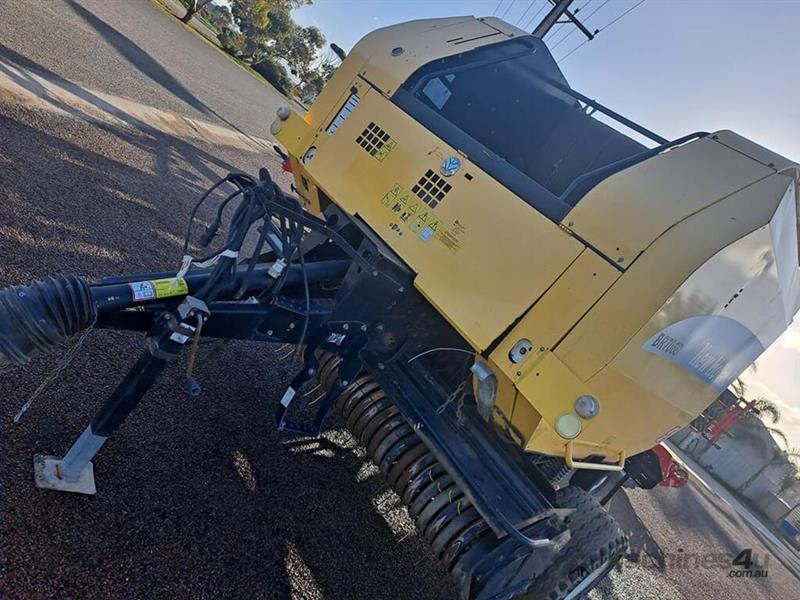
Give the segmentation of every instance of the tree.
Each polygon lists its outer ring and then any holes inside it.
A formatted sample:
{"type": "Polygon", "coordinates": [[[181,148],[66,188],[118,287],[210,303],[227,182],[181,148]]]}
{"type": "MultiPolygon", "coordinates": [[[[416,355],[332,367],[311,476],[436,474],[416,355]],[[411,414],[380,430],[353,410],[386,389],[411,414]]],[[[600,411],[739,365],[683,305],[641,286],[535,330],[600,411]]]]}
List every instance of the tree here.
{"type": "Polygon", "coordinates": [[[785,450],[777,449],[769,461],[760,468],[739,487],[739,491],[745,491],[767,468],[782,462],[784,471],[784,477],[781,484],[782,486],[781,492],[788,488],[796,479],[798,471],[797,465],[795,461],[800,457],[800,452],[787,447],[785,450]],[[790,481],[787,486],[787,479],[790,481]]]}
{"type": "Polygon", "coordinates": [[[231,12],[227,5],[208,4],[202,9],[201,14],[216,28],[219,33],[231,28],[233,24],[233,20],[231,12]]]}
{"type": "Polygon", "coordinates": [[[275,31],[267,31],[273,18],[288,19],[290,11],[301,6],[311,4],[314,0],[231,0],[231,10],[234,21],[239,30],[245,37],[254,41],[275,38],[275,31]]]}
{"type": "Polygon", "coordinates": [[[187,24],[190,22],[194,15],[211,2],[211,0],[188,0],[188,4],[187,9],[185,15],[181,19],[182,22],[187,24]]]}
{"type": "MultiPolygon", "coordinates": [[[[322,54],[319,59],[319,68],[323,81],[327,82],[331,77],[343,60],[333,51],[329,51],[322,54]]],[[[339,48],[335,44],[331,44],[331,48],[335,47],[339,48]]]]}
{"type": "Polygon", "coordinates": [[[245,45],[245,37],[239,32],[230,27],[227,27],[220,32],[218,39],[224,50],[234,56],[240,56],[243,52],[245,45]]]}
{"type": "Polygon", "coordinates": [[[270,19],[269,13],[276,7],[277,3],[271,0],[232,0],[231,5],[231,10],[234,21],[242,35],[248,38],[257,37],[269,25],[270,19]]]}
{"type": "Polygon", "coordinates": [[[310,85],[320,88],[324,83],[323,76],[314,65],[319,49],[323,47],[325,39],[317,27],[299,27],[291,17],[291,10],[306,4],[310,4],[312,0],[231,0],[231,12],[236,31],[241,37],[228,33],[220,40],[226,50],[242,59],[284,93],[294,86],[288,75],[289,71],[300,80],[304,87],[310,85]]]}
{"type": "Polygon", "coordinates": [[[758,397],[753,402],[748,411],[762,419],[766,416],[769,416],[772,424],[776,424],[781,419],[781,411],[777,404],[773,401],[763,397],[758,397]]]}

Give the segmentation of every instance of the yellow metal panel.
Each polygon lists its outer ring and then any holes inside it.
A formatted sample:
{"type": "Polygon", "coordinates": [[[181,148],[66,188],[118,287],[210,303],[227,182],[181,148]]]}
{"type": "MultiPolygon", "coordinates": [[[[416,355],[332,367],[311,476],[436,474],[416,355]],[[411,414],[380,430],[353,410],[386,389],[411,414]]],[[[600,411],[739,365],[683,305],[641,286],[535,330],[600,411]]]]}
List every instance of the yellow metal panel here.
{"type": "Polygon", "coordinates": [[[552,426],[558,416],[570,412],[574,412],[574,401],[582,395],[590,393],[586,385],[573,373],[553,354],[549,352],[543,352],[533,363],[526,374],[517,380],[516,384],[518,389],[528,400],[542,417],[552,426]]]}
{"type": "Polygon", "coordinates": [[[351,94],[351,89],[368,57],[356,51],[362,42],[359,43],[336,70],[333,76],[325,85],[305,115],[304,119],[315,131],[320,131],[326,128],[344,104],[351,94]]]}
{"type": "Polygon", "coordinates": [[[660,235],[676,223],[694,213],[757,180],[772,174],[773,170],[710,138],[706,137],[652,158],[609,177],[590,191],[564,219],[564,224],[608,257],[626,267],[660,235]]]}
{"type": "MultiPolygon", "coordinates": [[[[540,427],[547,426],[545,421],[543,421],[541,416],[529,402],[525,398],[518,394],[514,406],[512,417],[512,423],[521,433],[525,441],[525,447],[530,449],[530,441],[540,427]]],[[[560,449],[556,448],[546,452],[551,454],[558,453],[560,449]]]]}
{"type": "Polygon", "coordinates": [[[590,249],[586,249],[582,253],[524,316],[520,321],[498,346],[491,356],[495,364],[510,377],[515,380],[531,369],[537,355],[551,349],[609,288],[620,275],[620,271],[590,249]],[[533,353],[521,364],[514,364],[508,356],[512,348],[522,338],[532,341],[533,353]]]}
{"type": "Polygon", "coordinates": [[[352,83],[360,74],[388,96],[421,66],[433,60],[527,33],[495,18],[478,20],[471,16],[446,18],[417,20],[375,30],[364,37],[356,44],[317,98],[304,119],[317,131],[326,127],[349,96],[352,83]],[[391,52],[395,48],[403,48],[402,54],[394,57],[391,52]]]}
{"type": "Polygon", "coordinates": [[[798,165],[786,158],[768,149],[729,130],[714,132],[713,137],[722,144],[747,156],[765,165],[778,171],[789,169],[798,170],[798,165]]]}
{"type": "Polygon", "coordinates": [[[471,50],[477,47],[509,39],[511,36],[472,17],[460,17],[451,19],[435,19],[412,22],[398,27],[391,27],[377,32],[381,39],[375,38],[376,48],[361,71],[361,75],[385,94],[390,95],[417,69],[433,60],[471,50]],[[402,53],[393,56],[392,49],[402,48],[402,53]]]}
{"type": "Polygon", "coordinates": [[[555,349],[555,353],[580,377],[587,380],[609,362],[613,357],[690,275],[693,271],[726,246],[769,222],[776,209],[784,191],[791,181],[789,177],[775,174],[752,185],[674,226],[654,243],[620,278],[591,311],[555,349]]]}
{"type": "MultiPolygon", "coordinates": [[[[521,395],[527,399],[541,418],[527,441],[526,449],[549,454],[564,455],[567,448],[567,440],[557,435],[553,427],[558,417],[567,413],[574,413],[574,401],[582,395],[590,394],[596,397],[600,403],[600,414],[592,419],[581,419],[582,431],[574,440],[575,446],[574,450],[576,460],[591,454],[604,454],[612,460],[616,460],[625,450],[617,436],[609,434],[604,425],[611,425],[612,431],[619,431],[621,422],[618,415],[608,414],[610,402],[600,395],[594,392],[560,361],[556,356],[549,352],[543,352],[533,363],[527,373],[517,381],[517,387],[521,395]]],[[[524,399],[518,396],[515,408],[524,404],[524,399]]],[[[517,415],[515,410],[515,425],[517,415]]]]}
{"type": "Polygon", "coordinates": [[[458,153],[373,90],[366,92],[358,107],[333,135],[320,134],[314,142],[318,156],[304,166],[310,175],[343,209],[362,218],[418,274],[415,285],[475,348],[485,349],[544,292],[585,247],[581,243],[473,165],[465,156],[459,172],[445,181],[452,188],[434,209],[426,205],[410,190],[427,171],[438,174],[442,159],[458,153]],[[370,122],[379,125],[390,137],[393,143],[390,153],[372,155],[355,142],[370,122]],[[426,227],[435,227],[435,233],[426,237],[426,227]]]}
{"type": "MultiPolygon", "coordinates": [[[[601,402],[601,413],[592,422],[591,440],[621,447],[630,455],[651,447],[668,431],[686,424],[707,406],[720,392],[685,369],[643,349],[643,344],[665,326],[689,317],[721,311],[730,299],[751,278],[760,276],[759,260],[769,256],[766,225],[772,217],[791,179],[775,174],[754,184],[676,225],[656,241],[617,282],[555,349],[555,353],[601,402]],[[694,284],[686,286],[693,271],[699,268],[694,284]],[[633,423],[636,427],[622,427],[620,423],[633,423]]],[[[538,451],[552,452],[558,440],[535,433],[528,447],[538,451]]],[[[518,389],[541,411],[536,399],[518,384],[518,389]]],[[[765,300],[763,314],[776,309],[765,300]]]]}
{"type": "Polygon", "coordinates": [[[314,138],[316,132],[295,112],[289,109],[288,118],[284,120],[278,117],[273,122],[271,128],[271,132],[291,156],[302,157],[314,138]]]}
{"type": "MultiPolygon", "coordinates": [[[[647,393],[637,383],[615,371],[604,370],[586,386],[591,389],[592,395],[599,399],[601,406],[598,416],[588,421],[582,420],[583,430],[577,441],[598,444],[607,448],[604,452],[592,447],[588,450],[579,443],[575,448],[576,458],[583,458],[589,454],[603,454],[610,460],[614,460],[618,452],[623,451],[629,456],[653,447],[664,435],[685,425],[697,415],[684,411],[672,404],[661,401],[648,401],[647,393]]],[[[529,440],[526,448],[530,451],[560,455],[564,453],[566,440],[557,435],[548,421],[543,419],[529,440]]],[[[704,386],[699,385],[693,390],[681,390],[687,393],[691,391],[698,393],[707,406],[713,399],[704,386]]]]}
{"type": "MultiPolygon", "coordinates": [[[[488,365],[497,376],[498,386],[495,407],[500,410],[507,419],[511,421],[514,411],[514,407],[517,396],[517,391],[512,381],[498,372],[496,366],[489,360],[488,365]]],[[[496,417],[498,423],[502,426],[506,425],[503,420],[496,417]]],[[[473,385],[477,385],[477,378],[473,378],[473,385]]]]}

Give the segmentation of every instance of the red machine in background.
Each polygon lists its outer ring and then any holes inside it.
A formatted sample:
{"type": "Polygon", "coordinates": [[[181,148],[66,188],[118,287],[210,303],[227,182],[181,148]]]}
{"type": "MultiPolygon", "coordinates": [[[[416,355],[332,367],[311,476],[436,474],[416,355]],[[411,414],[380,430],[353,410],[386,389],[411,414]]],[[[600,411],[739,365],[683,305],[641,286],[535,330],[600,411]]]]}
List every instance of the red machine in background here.
{"type": "Polygon", "coordinates": [[[678,463],[674,460],[671,454],[662,444],[658,444],[652,450],[658,457],[662,474],[662,479],[658,485],[666,487],[684,487],[688,482],[689,476],[685,469],[678,463]]]}

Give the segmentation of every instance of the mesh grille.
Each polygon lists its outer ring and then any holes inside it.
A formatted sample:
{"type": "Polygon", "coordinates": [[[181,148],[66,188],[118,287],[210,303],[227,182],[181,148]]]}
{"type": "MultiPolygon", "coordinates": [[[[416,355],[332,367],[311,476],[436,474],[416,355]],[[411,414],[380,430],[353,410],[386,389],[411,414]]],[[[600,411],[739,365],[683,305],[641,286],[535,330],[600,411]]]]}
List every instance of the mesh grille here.
{"type": "Polygon", "coordinates": [[[373,122],[370,122],[369,124],[356,139],[357,144],[360,146],[372,156],[378,157],[381,150],[391,141],[391,136],[373,122]]]}
{"type": "Polygon", "coordinates": [[[432,170],[428,170],[412,188],[412,192],[416,195],[431,208],[435,208],[441,202],[452,187],[445,179],[432,170]]]}

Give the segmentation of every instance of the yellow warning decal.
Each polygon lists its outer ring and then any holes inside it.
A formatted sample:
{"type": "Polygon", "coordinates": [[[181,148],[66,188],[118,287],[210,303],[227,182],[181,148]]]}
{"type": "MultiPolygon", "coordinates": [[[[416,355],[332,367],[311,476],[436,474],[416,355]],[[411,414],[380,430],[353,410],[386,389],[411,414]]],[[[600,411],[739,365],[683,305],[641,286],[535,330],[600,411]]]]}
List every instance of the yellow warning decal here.
{"type": "Polygon", "coordinates": [[[160,298],[188,295],[188,285],[184,278],[165,278],[167,279],[153,280],[151,282],[155,289],[156,297],[160,298]]]}
{"type": "MultiPolygon", "coordinates": [[[[394,184],[382,198],[381,203],[394,213],[401,224],[405,224],[421,241],[426,242],[431,239],[443,235],[444,226],[430,207],[423,202],[417,196],[398,184],[394,184]]],[[[452,243],[443,242],[454,251],[459,249],[461,245],[460,237],[464,230],[459,224],[460,230],[448,238],[452,243]]]]}
{"type": "Polygon", "coordinates": [[[396,147],[397,143],[393,138],[389,138],[377,152],[374,156],[379,162],[383,162],[383,161],[390,152],[396,147]]]}
{"type": "Polygon", "coordinates": [[[158,299],[177,296],[183,296],[188,294],[188,285],[184,278],[166,278],[155,280],[133,282],[129,284],[134,302],[141,302],[158,299]]]}
{"type": "Polygon", "coordinates": [[[399,184],[394,184],[390,190],[384,195],[381,201],[383,205],[391,208],[400,194],[407,193],[399,184]]]}

